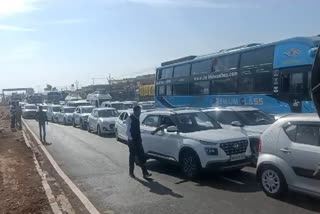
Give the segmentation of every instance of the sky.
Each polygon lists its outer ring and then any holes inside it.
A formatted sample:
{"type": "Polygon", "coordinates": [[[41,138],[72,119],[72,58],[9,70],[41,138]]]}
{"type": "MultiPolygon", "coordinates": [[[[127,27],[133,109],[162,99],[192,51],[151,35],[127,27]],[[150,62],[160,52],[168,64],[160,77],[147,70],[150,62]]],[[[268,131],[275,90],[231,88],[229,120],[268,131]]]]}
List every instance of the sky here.
{"type": "MultiPolygon", "coordinates": [[[[0,0],[0,89],[16,87],[32,87],[36,90],[42,89],[47,83],[60,88],[69,86],[77,81],[81,87],[92,83],[92,78],[104,78],[110,75],[114,79],[133,77],[144,74],[154,73],[161,62],[190,55],[203,55],[224,49],[255,42],[266,43],[297,36],[312,36],[320,34],[319,26],[320,14],[320,0],[314,0],[212,0],[0,0]]],[[[94,83],[103,83],[106,81],[97,79],[94,83]]]]}

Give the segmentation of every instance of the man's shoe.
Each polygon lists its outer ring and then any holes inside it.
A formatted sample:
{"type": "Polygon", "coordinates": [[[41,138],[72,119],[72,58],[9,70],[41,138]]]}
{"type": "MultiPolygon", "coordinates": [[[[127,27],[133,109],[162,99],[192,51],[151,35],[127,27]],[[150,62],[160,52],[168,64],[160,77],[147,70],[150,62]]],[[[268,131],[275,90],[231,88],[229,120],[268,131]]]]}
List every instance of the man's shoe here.
{"type": "Polygon", "coordinates": [[[152,174],[148,172],[148,173],[143,174],[143,176],[144,178],[148,178],[152,176],[152,174]]]}

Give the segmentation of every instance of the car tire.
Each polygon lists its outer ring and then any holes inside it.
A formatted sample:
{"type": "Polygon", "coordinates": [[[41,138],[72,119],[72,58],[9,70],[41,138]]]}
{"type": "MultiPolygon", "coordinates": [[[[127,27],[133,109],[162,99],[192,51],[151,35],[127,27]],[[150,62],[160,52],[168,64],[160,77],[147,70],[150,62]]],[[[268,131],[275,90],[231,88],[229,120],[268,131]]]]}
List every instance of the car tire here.
{"type": "Polygon", "coordinates": [[[72,123],[73,127],[76,127],[76,124],[74,118],[72,122],[73,124],[72,123]]]}
{"type": "Polygon", "coordinates": [[[89,124],[87,124],[87,130],[90,134],[91,132],[91,130],[89,124]]]}
{"type": "Polygon", "coordinates": [[[99,125],[97,127],[97,132],[98,136],[102,136],[101,129],[99,125]]]}
{"type": "Polygon", "coordinates": [[[79,124],[80,128],[80,129],[84,130],[85,128],[83,123],[81,119],[80,122],[80,126],[79,124]]]}
{"type": "Polygon", "coordinates": [[[64,118],[63,124],[66,125],[67,125],[66,119],[64,118]]]}
{"type": "Polygon", "coordinates": [[[287,192],[288,186],[286,181],[282,173],[277,167],[270,165],[265,165],[260,169],[258,175],[260,184],[263,190],[267,196],[275,198],[280,198],[287,192]]]}
{"type": "Polygon", "coordinates": [[[189,150],[185,150],[181,155],[180,161],[181,169],[185,177],[189,179],[194,179],[198,177],[200,173],[201,167],[200,161],[198,156],[195,151],[189,150]]]}

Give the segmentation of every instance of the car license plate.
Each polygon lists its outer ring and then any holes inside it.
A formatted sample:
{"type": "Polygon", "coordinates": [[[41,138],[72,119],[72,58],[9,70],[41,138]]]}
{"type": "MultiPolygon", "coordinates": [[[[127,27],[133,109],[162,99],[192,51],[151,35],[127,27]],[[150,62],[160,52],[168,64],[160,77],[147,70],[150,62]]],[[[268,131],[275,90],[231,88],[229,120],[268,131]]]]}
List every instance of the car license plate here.
{"type": "Polygon", "coordinates": [[[236,161],[245,159],[245,157],[246,157],[244,153],[240,153],[242,154],[235,154],[230,156],[230,160],[232,161],[236,161]]]}

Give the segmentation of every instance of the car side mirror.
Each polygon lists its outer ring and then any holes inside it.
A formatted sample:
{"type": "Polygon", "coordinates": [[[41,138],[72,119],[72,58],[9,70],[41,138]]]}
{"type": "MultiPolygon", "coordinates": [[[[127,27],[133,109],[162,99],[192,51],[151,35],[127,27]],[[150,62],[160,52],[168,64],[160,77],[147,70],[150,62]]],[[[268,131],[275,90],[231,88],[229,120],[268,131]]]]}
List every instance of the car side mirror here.
{"type": "Polygon", "coordinates": [[[176,126],[170,126],[167,128],[167,132],[171,133],[178,132],[178,130],[176,126]]]}
{"type": "Polygon", "coordinates": [[[238,121],[233,121],[231,124],[231,126],[238,127],[243,127],[245,126],[238,121]]]}

